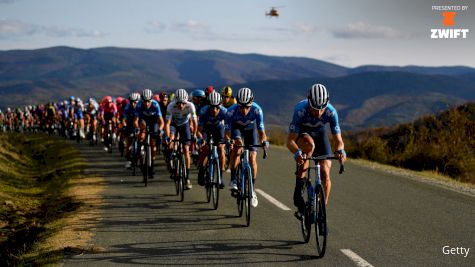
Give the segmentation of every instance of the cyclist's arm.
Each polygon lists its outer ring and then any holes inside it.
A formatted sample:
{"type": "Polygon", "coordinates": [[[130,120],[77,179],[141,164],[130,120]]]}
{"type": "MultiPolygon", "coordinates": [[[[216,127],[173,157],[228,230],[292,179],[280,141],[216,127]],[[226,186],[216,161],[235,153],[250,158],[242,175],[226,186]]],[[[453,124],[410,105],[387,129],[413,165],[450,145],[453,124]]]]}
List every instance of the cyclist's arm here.
{"type": "Polygon", "coordinates": [[[299,148],[296,142],[298,137],[298,133],[290,132],[289,132],[287,140],[287,147],[291,153],[292,152],[294,155],[299,149],[299,148]]]}
{"type": "MultiPolygon", "coordinates": [[[[342,138],[341,133],[336,133],[338,134],[333,134],[333,138],[335,142],[335,146],[337,151],[342,150],[344,150],[344,143],[342,138]]],[[[343,158],[341,158],[343,161],[346,160],[346,156],[347,155],[343,154],[343,158]]]]}
{"type": "Polygon", "coordinates": [[[170,129],[171,119],[166,119],[164,129],[165,135],[168,137],[170,137],[170,129]]]}
{"type": "Polygon", "coordinates": [[[265,131],[266,130],[258,130],[259,139],[261,143],[265,141],[267,141],[267,137],[265,131]]]}

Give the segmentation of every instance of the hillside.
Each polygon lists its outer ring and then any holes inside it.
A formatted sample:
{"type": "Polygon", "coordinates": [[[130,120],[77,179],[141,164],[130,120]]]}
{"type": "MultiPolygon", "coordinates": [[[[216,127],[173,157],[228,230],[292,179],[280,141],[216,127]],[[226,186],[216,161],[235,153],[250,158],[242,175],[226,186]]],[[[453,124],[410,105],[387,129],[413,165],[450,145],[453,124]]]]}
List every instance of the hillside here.
{"type": "Polygon", "coordinates": [[[379,162],[416,170],[432,170],[452,177],[463,182],[475,183],[475,103],[469,103],[451,109],[437,115],[426,116],[407,124],[403,124],[389,128],[370,129],[348,134],[345,143],[349,156],[355,158],[364,158],[379,162]]]}
{"type": "Polygon", "coordinates": [[[254,54],[239,54],[216,51],[156,50],[117,48],[109,47],[93,49],[80,49],[65,47],[54,47],[45,49],[0,51],[0,109],[13,106],[60,100],[72,95],[84,98],[91,96],[101,97],[105,95],[124,95],[133,90],[139,90],[146,87],[158,90],[173,90],[179,87],[191,89],[211,84],[217,86],[231,84],[235,90],[243,86],[251,87],[256,95],[256,100],[265,109],[266,121],[279,127],[286,127],[290,120],[294,105],[305,96],[307,88],[315,82],[325,83],[331,94],[331,102],[339,109],[343,130],[357,129],[409,122],[422,115],[427,114],[475,99],[475,69],[461,66],[450,67],[390,66],[364,66],[352,69],[313,59],[290,57],[278,57],[254,54]]]}

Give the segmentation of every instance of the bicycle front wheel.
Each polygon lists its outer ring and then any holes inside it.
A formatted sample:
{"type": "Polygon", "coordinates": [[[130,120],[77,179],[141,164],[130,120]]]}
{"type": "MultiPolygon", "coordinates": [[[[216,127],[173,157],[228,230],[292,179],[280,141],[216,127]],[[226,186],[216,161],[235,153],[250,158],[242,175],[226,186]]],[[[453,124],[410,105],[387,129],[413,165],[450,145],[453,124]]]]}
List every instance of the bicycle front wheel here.
{"type": "Polygon", "coordinates": [[[213,208],[216,210],[218,208],[219,200],[219,190],[220,178],[220,174],[219,165],[217,161],[214,161],[213,164],[213,174],[210,176],[211,180],[210,186],[210,190],[212,194],[213,202],[213,208]]]}
{"type": "Polygon", "coordinates": [[[303,192],[305,204],[304,217],[302,218],[301,225],[301,229],[303,237],[305,243],[308,243],[310,239],[311,235],[311,231],[312,225],[314,222],[314,217],[313,215],[314,213],[312,209],[313,205],[312,204],[313,199],[309,198],[309,194],[313,194],[313,190],[311,190],[312,185],[310,183],[306,182],[304,185],[304,194],[303,192]]]}
{"type": "Polygon", "coordinates": [[[251,208],[252,192],[251,169],[247,168],[245,173],[244,194],[244,202],[246,213],[246,226],[250,226],[251,212],[251,208]]]}
{"type": "Polygon", "coordinates": [[[241,177],[241,165],[239,165],[236,173],[237,181],[238,191],[236,195],[238,211],[238,216],[242,218],[244,206],[244,198],[242,182],[243,177],[241,177]]]}
{"type": "Polygon", "coordinates": [[[326,213],[325,196],[322,185],[318,184],[315,189],[316,197],[316,219],[315,228],[316,242],[318,255],[321,259],[325,253],[326,245],[328,234],[328,229],[326,213]]]}
{"type": "Polygon", "coordinates": [[[181,158],[179,165],[180,167],[179,177],[180,183],[180,201],[183,202],[184,200],[184,191],[186,172],[185,162],[184,155],[182,155],[181,158]]]}
{"type": "Polygon", "coordinates": [[[208,203],[211,201],[212,194],[212,190],[211,176],[211,170],[210,172],[211,164],[210,166],[208,162],[204,176],[205,181],[206,193],[207,204],[208,203]]]}

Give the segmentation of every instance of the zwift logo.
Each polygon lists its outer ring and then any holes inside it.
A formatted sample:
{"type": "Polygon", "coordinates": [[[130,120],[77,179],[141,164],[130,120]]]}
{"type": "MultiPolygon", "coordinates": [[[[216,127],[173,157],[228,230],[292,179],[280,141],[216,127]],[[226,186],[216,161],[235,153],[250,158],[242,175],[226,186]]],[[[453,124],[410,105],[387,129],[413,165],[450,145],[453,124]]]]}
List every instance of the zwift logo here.
{"type": "Polygon", "coordinates": [[[441,15],[441,24],[446,28],[438,29],[431,29],[431,39],[456,39],[461,38],[466,39],[469,33],[469,29],[464,29],[456,27],[457,23],[456,20],[458,13],[464,12],[468,10],[468,6],[432,6],[432,10],[436,12],[441,15]]]}

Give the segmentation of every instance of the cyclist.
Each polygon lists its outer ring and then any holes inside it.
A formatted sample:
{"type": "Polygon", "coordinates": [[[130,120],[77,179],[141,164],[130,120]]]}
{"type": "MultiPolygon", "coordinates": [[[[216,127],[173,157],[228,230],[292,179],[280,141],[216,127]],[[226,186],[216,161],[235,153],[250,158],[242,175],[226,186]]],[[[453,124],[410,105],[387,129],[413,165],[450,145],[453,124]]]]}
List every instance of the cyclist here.
{"type": "MultiPolygon", "coordinates": [[[[231,137],[235,144],[240,145],[257,145],[258,138],[263,145],[268,146],[267,138],[264,125],[263,112],[260,106],[253,101],[254,97],[250,88],[242,88],[238,90],[237,99],[237,104],[230,107],[227,112],[226,129],[226,136],[231,137]]],[[[230,161],[231,179],[229,186],[232,191],[237,191],[236,172],[240,159],[240,154],[242,153],[242,149],[235,146],[232,150],[230,161]]],[[[251,165],[253,176],[253,184],[255,184],[257,175],[257,166],[256,157],[257,153],[256,148],[249,148],[250,154],[249,160],[251,165]]],[[[258,204],[257,196],[253,190],[251,204],[255,208],[258,204]]]]}
{"type": "Polygon", "coordinates": [[[191,94],[192,99],[192,103],[195,105],[196,113],[199,114],[202,107],[204,107],[206,104],[205,92],[204,91],[200,89],[195,89],[191,94]]]}
{"type": "Polygon", "coordinates": [[[124,113],[122,118],[122,122],[125,126],[124,135],[125,133],[125,148],[126,146],[125,154],[126,162],[125,167],[130,169],[132,164],[131,159],[131,155],[132,137],[131,135],[135,129],[134,124],[134,120],[137,113],[138,102],[140,99],[140,93],[136,92],[132,92],[129,96],[129,100],[130,100],[129,104],[125,108],[124,113]]]}
{"type": "Polygon", "coordinates": [[[163,111],[162,114],[162,116],[165,122],[165,119],[167,107],[169,103],[169,98],[167,93],[163,92],[159,95],[161,101],[159,103],[161,111],[163,111]]]}
{"type": "Polygon", "coordinates": [[[107,96],[102,100],[101,105],[102,107],[100,113],[100,117],[101,117],[103,121],[102,122],[103,127],[101,128],[103,129],[104,149],[106,152],[109,151],[109,138],[104,138],[108,133],[109,129],[108,128],[109,124],[112,124],[112,135],[114,132],[116,121],[117,107],[113,101],[111,96],[107,96]]]}
{"type": "MultiPolygon", "coordinates": [[[[336,147],[336,154],[343,162],[346,158],[346,154],[339,124],[337,111],[329,102],[329,95],[325,86],[321,84],[313,84],[308,92],[307,99],[300,102],[295,106],[292,122],[290,123],[287,144],[288,149],[292,152],[297,163],[304,166],[296,174],[296,181],[293,199],[294,203],[298,210],[294,215],[301,220],[304,208],[303,192],[304,179],[309,162],[304,160],[305,156],[311,156],[332,155],[331,146],[326,132],[325,125],[329,123],[330,127],[336,147]]],[[[330,160],[320,160],[321,170],[321,177],[325,195],[325,202],[328,203],[331,187],[330,172],[331,164],[330,160]]]]}
{"type": "Polygon", "coordinates": [[[137,106],[136,115],[134,119],[134,125],[136,128],[140,128],[139,139],[141,141],[145,140],[146,134],[145,129],[146,131],[147,126],[150,132],[150,145],[152,149],[152,164],[150,172],[150,178],[153,178],[153,162],[156,157],[157,148],[156,143],[156,137],[160,135],[162,131],[164,122],[163,121],[162,115],[159,104],[153,98],[153,92],[149,89],[144,89],[142,92],[142,101],[138,107],[137,106]]]}
{"type": "Polygon", "coordinates": [[[85,110],[86,116],[88,123],[89,124],[85,127],[89,129],[89,132],[87,133],[92,140],[94,142],[95,142],[97,137],[94,133],[96,132],[97,124],[98,104],[94,98],[89,98],[89,100],[85,110]]]}
{"type": "Polygon", "coordinates": [[[222,105],[226,108],[228,108],[234,104],[236,104],[237,103],[235,98],[233,97],[232,93],[232,89],[230,86],[226,86],[222,88],[221,93],[222,101],[222,105]]]}
{"type": "MultiPolygon", "coordinates": [[[[213,137],[213,141],[218,147],[218,153],[220,162],[220,166],[221,175],[224,171],[225,167],[225,157],[224,144],[219,144],[224,142],[224,136],[225,130],[224,123],[227,111],[221,104],[221,98],[220,93],[214,92],[209,95],[208,100],[210,104],[202,108],[199,116],[198,127],[198,136],[201,137],[198,143],[209,142],[211,134],[213,137]]],[[[208,146],[204,145],[201,150],[198,165],[199,172],[198,173],[198,184],[202,186],[205,184],[204,178],[206,161],[209,153],[208,146]]],[[[222,178],[220,187],[224,189],[224,182],[222,178]]]]}
{"type": "MultiPolygon", "coordinates": [[[[186,179],[186,189],[191,189],[192,185],[189,179],[189,175],[191,163],[190,154],[190,143],[192,135],[195,139],[197,128],[197,119],[195,107],[192,103],[188,101],[188,93],[183,89],[178,89],[175,94],[175,100],[168,105],[165,126],[165,132],[166,136],[173,140],[178,132],[180,136],[180,141],[183,145],[183,152],[185,156],[185,163],[187,168],[186,179]],[[193,133],[191,133],[191,129],[193,129],[193,133]]],[[[174,144],[170,143],[169,146],[169,150],[172,150],[174,144]]]]}

